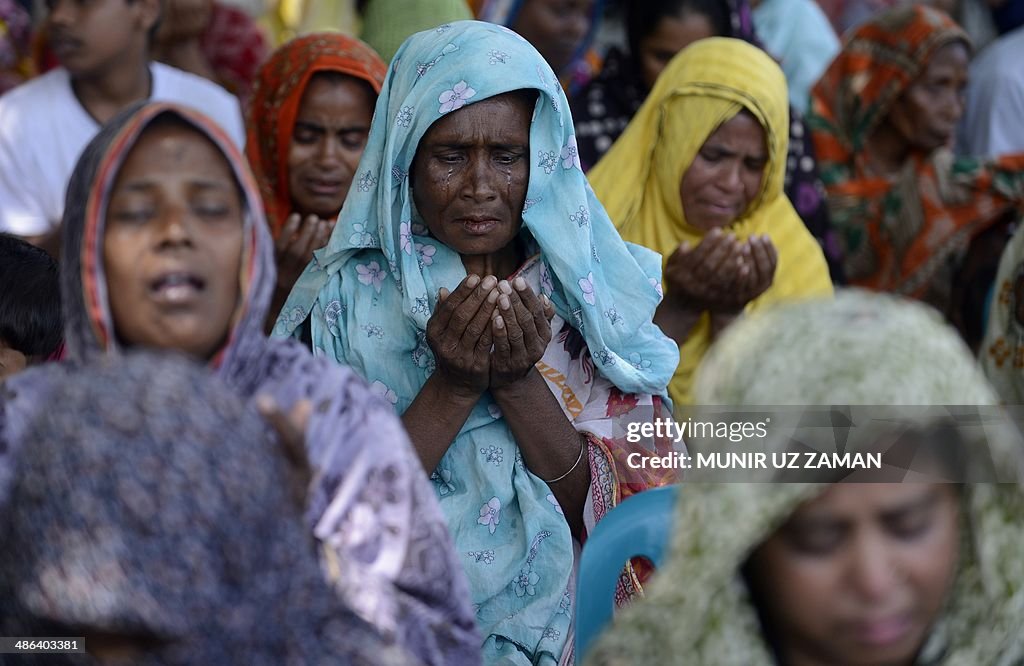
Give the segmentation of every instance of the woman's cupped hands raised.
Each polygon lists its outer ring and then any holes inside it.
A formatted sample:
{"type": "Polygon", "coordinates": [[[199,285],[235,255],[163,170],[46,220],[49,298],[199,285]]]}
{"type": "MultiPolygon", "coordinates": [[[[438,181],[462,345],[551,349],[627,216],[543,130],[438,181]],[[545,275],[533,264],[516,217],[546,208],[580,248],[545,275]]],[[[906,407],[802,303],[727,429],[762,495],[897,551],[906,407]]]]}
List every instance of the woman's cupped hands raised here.
{"type": "Polygon", "coordinates": [[[455,388],[463,390],[470,396],[477,396],[487,390],[499,390],[524,378],[540,359],[551,339],[551,320],[554,315],[554,307],[545,295],[538,296],[522,277],[511,280],[499,280],[493,275],[482,277],[471,273],[451,292],[441,288],[438,299],[439,306],[427,325],[427,340],[437,360],[438,369],[455,388]]]}

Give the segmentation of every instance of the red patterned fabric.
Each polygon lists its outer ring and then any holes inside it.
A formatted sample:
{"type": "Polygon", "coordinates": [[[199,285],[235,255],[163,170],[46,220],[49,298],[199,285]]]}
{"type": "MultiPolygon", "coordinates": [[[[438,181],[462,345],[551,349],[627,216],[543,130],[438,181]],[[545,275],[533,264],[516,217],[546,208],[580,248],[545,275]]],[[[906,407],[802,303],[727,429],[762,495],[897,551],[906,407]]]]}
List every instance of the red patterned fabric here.
{"type": "Polygon", "coordinates": [[[238,96],[244,104],[250,93],[260,66],[268,58],[270,50],[267,39],[256,22],[242,10],[231,6],[214,3],[209,24],[200,40],[202,52],[217,76],[219,84],[238,96]]]}

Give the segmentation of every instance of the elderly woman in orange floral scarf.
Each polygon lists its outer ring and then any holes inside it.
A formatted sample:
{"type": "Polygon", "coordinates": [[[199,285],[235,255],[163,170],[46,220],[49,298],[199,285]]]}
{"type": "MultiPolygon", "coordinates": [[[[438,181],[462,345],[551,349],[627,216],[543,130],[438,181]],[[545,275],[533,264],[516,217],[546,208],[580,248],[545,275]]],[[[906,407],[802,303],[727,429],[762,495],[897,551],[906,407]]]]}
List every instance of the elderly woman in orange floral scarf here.
{"type": "Polygon", "coordinates": [[[886,11],[855,30],[812,93],[812,109],[808,117],[833,222],[842,239],[845,273],[851,284],[917,297],[941,309],[973,344],[980,338],[982,304],[1006,237],[1006,222],[1018,216],[1024,205],[1024,155],[1005,156],[997,161],[955,158],[949,149],[957,121],[963,113],[962,91],[966,83],[970,46],[966,33],[941,11],[918,5],[886,11]]]}
{"type": "Polygon", "coordinates": [[[364,149],[374,109],[387,67],[377,54],[363,42],[341,34],[321,33],[297,38],[280,47],[262,67],[247,111],[247,156],[258,181],[267,216],[276,245],[277,285],[269,316],[271,325],[295,282],[312,257],[313,251],[324,246],[345,200],[364,149]]]}

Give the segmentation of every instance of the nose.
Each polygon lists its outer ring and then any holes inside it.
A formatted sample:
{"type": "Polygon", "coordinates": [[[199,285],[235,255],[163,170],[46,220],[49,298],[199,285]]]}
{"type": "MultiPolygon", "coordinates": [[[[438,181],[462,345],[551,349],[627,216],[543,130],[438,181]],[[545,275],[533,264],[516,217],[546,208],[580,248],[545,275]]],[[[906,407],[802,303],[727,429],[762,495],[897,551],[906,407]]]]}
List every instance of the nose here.
{"type": "Polygon", "coordinates": [[[493,201],[497,196],[497,188],[495,180],[498,176],[495,169],[490,166],[487,159],[475,156],[470,158],[466,171],[465,184],[462,191],[462,198],[479,203],[493,201]]]}
{"type": "Polygon", "coordinates": [[[960,93],[952,92],[948,101],[943,107],[944,115],[944,119],[951,124],[956,124],[964,114],[964,99],[960,93]]]}
{"type": "Polygon", "coordinates": [[[329,137],[324,137],[318,144],[315,157],[317,165],[326,168],[332,168],[337,166],[341,158],[341,151],[337,141],[329,137]]]}
{"type": "Polygon", "coordinates": [[[161,248],[169,248],[193,245],[193,222],[191,214],[180,206],[171,206],[160,215],[157,235],[157,245],[161,248]]]}
{"type": "Polygon", "coordinates": [[[724,191],[732,193],[743,188],[741,173],[743,167],[739,160],[729,160],[723,166],[716,181],[719,187],[724,191]]]}
{"type": "Polygon", "coordinates": [[[865,602],[878,603],[890,597],[898,588],[900,577],[897,558],[883,539],[864,536],[851,545],[850,554],[851,558],[849,574],[851,582],[859,598],[865,602]]]}

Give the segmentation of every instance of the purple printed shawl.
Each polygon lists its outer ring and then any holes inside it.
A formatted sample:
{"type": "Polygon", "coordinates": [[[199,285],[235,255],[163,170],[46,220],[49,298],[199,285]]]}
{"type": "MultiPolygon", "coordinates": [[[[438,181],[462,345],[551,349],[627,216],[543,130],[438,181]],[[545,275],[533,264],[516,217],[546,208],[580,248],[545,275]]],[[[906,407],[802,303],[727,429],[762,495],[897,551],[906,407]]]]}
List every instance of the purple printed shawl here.
{"type": "MultiPolygon", "coordinates": [[[[97,634],[119,638],[132,652],[120,661],[138,666],[209,664],[348,664],[352,666],[407,666],[420,663],[355,615],[323,579],[293,483],[301,478],[254,410],[193,358],[134,351],[121,355],[110,355],[66,373],[50,398],[62,408],[40,416],[27,429],[18,454],[10,510],[0,526],[0,634],[15,636],[79,635],[91,642],[97,634]]],[[[19,656],[18,664],[42,666],[55,663],[53,654],[19,656]]],[[[96,663],[86,654],[57,659],[68,666],[96,663]]]]}
{"type": "Polygon", "coordinates": [[[455,556],[447,527],[428,481],[395,414],[354,372],[313,356],[296,341],[269,340],[262,332],[275,281],[273,247],[257,188],[241,154],[216,124],[191,110],[164,103],[139,104],[121,113],[93,139],[79,160],[69,184],[63,224],[62,289],[69,363],[25,372],[0,387],[0,500],[7,494],[11,473],[11,456],[31,416],[48,406],[46,394],[70,367],[103,354],[121,354],[108,301],[102,249],[106,207],[119,168],[143,132],[157,117],[173,113],[214,142],[231,164],[245,200],[245,242],[240,279],[242,295],[227,342],[211,362],[211,369],[245,401],[269,394],[286,412],[300,399],[309,398],[314,406],[305,437],[313,478],[308,497],[306,519],[319,541],[323,562],[333,584],[351,606],[386,637],[394,640],[428,664],[479,663],[479,642],[464,575],[455,556]]]}

